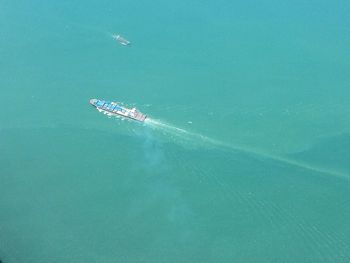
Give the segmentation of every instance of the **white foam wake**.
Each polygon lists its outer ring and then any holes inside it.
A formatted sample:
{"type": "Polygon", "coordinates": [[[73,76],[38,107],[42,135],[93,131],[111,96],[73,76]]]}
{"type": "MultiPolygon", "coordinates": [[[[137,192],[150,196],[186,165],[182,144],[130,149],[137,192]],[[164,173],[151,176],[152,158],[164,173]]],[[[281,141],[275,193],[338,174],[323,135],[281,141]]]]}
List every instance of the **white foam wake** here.
{"type": "Polygon", "coordinates": [[[174,137],[180,138],[185,141],[191,141],[194,145],[210,147],[219,147],[241,152],[258,157],[267,159],[286,164],[303,169],[319,173],[331,175],[343,178],[348,180],[350,179],[350,175],[342,172],[309,164],[308,163],[292,159],[288,157],[272,154],[256,149],[234,145],[217,140],[211,138],[198,133],[190,132],[184,129],[163,122],[159,120],[150,119],[146,119],[145,124],[154,129],[160,130],[162,132],[166,135],[170,135],[174,137]]]}
{"type": "Polygon", "coordinates": [[[220,141],[210,138],[201,134],[188,131],[182,128],[177,127],[173,125],[157,120],[148,118],[145,120],[145,124],[153,129],[161,131],[163,134],[174,137],[179,139],[183,142],[188,142],[192,145],[201,146],[214,146],[218,147],[221,146],[225,146],[225,144],[220,141]]]}

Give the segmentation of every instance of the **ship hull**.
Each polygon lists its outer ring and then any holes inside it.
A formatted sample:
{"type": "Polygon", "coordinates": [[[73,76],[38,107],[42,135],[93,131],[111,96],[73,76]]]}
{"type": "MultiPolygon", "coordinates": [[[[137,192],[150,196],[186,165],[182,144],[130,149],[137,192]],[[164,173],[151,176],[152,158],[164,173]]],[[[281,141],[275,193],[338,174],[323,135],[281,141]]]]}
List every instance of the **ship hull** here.
{"type": "Polygon", "coordinates": [[[123,106],[115,102],[106,101],[97,99],[90,99],[90,104],[97,108],[99,110],[110,113],[110,114],[123,117],[142,122],[144,122],[147,117],[145,114],[143,114],[134,108],[130,109],[123,106]]]}

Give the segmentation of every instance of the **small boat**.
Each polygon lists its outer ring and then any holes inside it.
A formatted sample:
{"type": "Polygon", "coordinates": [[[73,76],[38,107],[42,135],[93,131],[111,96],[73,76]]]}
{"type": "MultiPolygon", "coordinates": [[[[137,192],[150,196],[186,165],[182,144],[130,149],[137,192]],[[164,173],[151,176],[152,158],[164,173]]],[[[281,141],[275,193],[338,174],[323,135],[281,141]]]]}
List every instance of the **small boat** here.
{"type": "Polygon", "coordinates": [[[142,122],[144,122],[147,117],[146,115],[140,112],[135,108],[130,109],[123,106],[116,102],[112,102],[98,99],[90,99],[90,104],[91,104],[99,110],[102,111],[109,113],[113,115],[120,116],[142,122]]]}
{"type": "Polygon", "coordinates": [[[131,44],[131,42],[119,35],[114,34],[113,36],[112,34],[113,39],[114,39],[120,43],[122,45],[126,46],[130,46],[131,44]]]}

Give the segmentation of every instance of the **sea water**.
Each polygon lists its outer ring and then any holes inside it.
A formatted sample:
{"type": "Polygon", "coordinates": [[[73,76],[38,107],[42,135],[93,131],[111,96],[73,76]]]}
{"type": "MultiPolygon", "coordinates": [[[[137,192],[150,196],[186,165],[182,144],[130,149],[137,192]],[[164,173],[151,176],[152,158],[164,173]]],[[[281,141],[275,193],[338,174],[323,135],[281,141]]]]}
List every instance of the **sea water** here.
{"type": "Polygon", "coordinates": [[[3,263],[34,262],[272,262],[350,262],[350,257],[350,107],[349,77],[350,64],[349,3],[341,0],[312,2],[298,1],[140,1],[5,1],[0,2],[0,84],[1,94],[0,131],[0,259],[3,263]],[[91,97],[121,102],[148,115],[145,123],[104,115],[88,104],[91,97]],[[131,47],[122,46],[112,38],[113,34],[120,34],[132,43],[131,47]]]}

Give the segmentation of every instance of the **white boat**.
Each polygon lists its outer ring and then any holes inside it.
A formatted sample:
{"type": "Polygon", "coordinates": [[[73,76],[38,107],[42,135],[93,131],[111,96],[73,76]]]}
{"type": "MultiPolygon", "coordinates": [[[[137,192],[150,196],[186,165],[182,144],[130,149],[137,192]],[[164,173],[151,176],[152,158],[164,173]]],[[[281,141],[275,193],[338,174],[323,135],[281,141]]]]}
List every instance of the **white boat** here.
{"type": "Polygon", "coordinates": [[[113,39],[114,39],[120,43],[122,45],[126,46],[130,46],[131,44],[132,43],[120,35],[118,35],[114,34],[113,36],[112,34],[113,39]]]}

